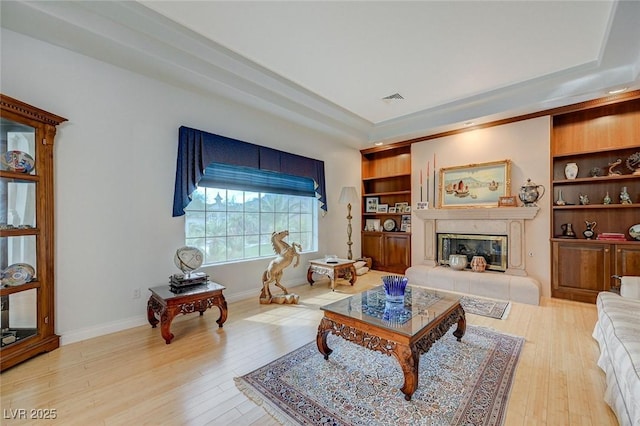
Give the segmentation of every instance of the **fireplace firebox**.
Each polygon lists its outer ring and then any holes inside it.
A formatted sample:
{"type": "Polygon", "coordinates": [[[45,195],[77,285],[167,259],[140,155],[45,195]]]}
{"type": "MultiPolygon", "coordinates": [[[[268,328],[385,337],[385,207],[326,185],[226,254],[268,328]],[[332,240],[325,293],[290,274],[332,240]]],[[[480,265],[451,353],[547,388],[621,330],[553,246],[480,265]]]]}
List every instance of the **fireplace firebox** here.
{"type": "Polygon", "coordinates": [[[506,235],[483,235],[465,234],[439,233],[437,236],[437,243],[438,263],[442,265],[449,265],[449,256],[453,254],[461,254],[466,256],[470,265],[471,261],[474,256],[483,256],[487,264],[486,269],[503,272],[507,270],[508,248],[508,239],[506,235]]]}

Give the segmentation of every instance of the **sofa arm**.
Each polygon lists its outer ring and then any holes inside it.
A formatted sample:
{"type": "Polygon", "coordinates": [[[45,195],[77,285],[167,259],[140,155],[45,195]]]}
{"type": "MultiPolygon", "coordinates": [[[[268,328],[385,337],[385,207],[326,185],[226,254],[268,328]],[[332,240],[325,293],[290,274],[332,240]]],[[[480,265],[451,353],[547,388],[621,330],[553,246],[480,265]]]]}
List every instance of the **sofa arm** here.
{"type": "Polygon", "coordinates": [[[622,276],[621,279],[620,294],[622,297],[634,299],[640,299],[640,276],[622,276]]]}

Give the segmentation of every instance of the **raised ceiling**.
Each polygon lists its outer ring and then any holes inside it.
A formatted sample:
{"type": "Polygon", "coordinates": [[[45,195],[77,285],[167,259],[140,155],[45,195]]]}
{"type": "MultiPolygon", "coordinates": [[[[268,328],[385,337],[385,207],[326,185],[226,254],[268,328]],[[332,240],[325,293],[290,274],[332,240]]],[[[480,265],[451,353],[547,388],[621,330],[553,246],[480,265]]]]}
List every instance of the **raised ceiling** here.
{"type": "Polygon", "coordinates": [[[574,1],[484,1],[276,2],[162,1],[120,2],[1,2],[2,26],[181,87],[231,99],[333,135],[358,148],[367,148],[375,141],[396,141],[457,128],[465,121],[480,123],[597,98],[618,87],[640,88],[640,2],[574,1]],[[384,101],[384,97],[398,94],[404,98],[384,101]]]}

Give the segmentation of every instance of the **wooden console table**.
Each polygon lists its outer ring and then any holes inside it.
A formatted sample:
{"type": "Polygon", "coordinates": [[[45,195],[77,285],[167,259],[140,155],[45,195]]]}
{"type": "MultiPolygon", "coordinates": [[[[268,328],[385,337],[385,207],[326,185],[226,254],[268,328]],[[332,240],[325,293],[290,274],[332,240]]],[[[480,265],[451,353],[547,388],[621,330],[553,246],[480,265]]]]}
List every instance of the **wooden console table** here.
{"type": "Polygon", "coordinates": [[[223,294],[225,287],[219,284],[210,281],[205,284],[196,285],[185,288],[178,292],[172,291],[169,285],[154,287],[149,289],[152,293],[148,301],[147,307],[148,321],[154,329],[159,321],[161,325],[161,334],[168,345],[174,337],[170,330],[171,323],[174,317],[180,314],[188,314],[197,311],[202,315],[206,309],[216,306],[220,309],[220,316],[217,322],[220,328],[222,327],[227,318],[227,304],[223,294]],[[156,314],[160,319],[156,318],[156,314]]]}

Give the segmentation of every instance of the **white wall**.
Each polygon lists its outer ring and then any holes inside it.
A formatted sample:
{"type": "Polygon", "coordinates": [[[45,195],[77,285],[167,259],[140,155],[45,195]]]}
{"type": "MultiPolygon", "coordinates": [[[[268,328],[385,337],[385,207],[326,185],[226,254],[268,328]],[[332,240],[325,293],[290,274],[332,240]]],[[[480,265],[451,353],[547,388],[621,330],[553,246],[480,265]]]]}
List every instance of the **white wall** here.
{"type": "MultiPolygon", "coordinates": [[[[508,159],[512,161],[511,176],[511,194],[517,196],[520,188],[529,178],[535,183],[548,188],[550,180],[550,117],[547,116],[484,129],[475,130],[455,135],[418,143],[412,145],[412,161],[414,190],[419,186],[420,169],[425,176],[428,160],[433,172],[433,155],[436,154],[437,168],[467,165],[508,159]]],[[[537,203],[540,209],[536,217],[532,220],[525,221],[526,244],[526,269],[529,275],[541,283],[542,295],[550,297],[550,245],[549,240],[550,218],[550,204],[554,195],[547,193],[537,203]]],[[[424,264],[424,227],[422,221],[413,214],[412,221],[412,264],[424,264]]],[[[420,199],[419,189],[412,192],[414,206],[420,199]]],[[[430,203],[433,203],[433,174],[431,174],[431,182],[430,203]]],[[[426,199],[426,189],[423,189],[423,199],[426,199]]]]}
{"type": "MultiPolygon", "coordinates": [[[[329,253],[346,256],[346,206],[337,204],[341,186],[360,186],[360,153],[323,135],[223,99],[215,99],[182,90],[81,55],[2,29],[1,75],[0,88],[2,93],[69,119],[59,127],[55,145],[56,221],[56,332],[61,335],[63,344],[146,323],[147,288],[167,283],[169,275],[178,271],[173,264],[174,251],[184,243],[184,219],[171,217],[176,160],[178,127],[182,125],[322,160],[325,164],[329,212],[319,220],[319,252],[303,256],[300,267],[285,270],[285,286],[306,283],[306,260],[329,253]],[[142,298],[132,299],[134,289],[142,289],[142,298]]],[[[229,301],[252,296],[258,301],[262,273],[270,259],[206,268],[211,278],[227,287],[225,294],[229,301]]],[[[360,233],[353,232],[354,256],[360,255],[360,233]]],[[[354,213],[353,227],[360,230],[360,216],[354,213]]]]}

